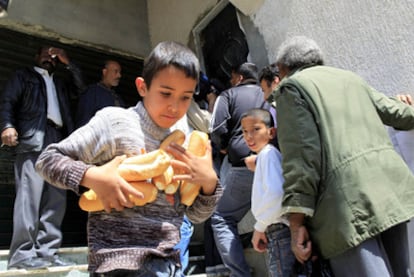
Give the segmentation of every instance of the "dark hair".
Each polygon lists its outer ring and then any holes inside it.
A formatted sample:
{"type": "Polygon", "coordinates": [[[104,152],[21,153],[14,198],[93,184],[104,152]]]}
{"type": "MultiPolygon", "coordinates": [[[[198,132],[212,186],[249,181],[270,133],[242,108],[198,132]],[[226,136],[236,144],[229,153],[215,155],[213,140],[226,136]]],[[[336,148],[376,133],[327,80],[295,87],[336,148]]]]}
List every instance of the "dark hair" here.
{"type": "Polygon", "coordinates": [[[274,122],[273,117],[269,110],[261,108],[254,108],[247,111],[241,115],[240,120],[241,120],[244,118],[249,116],[260,119],[266,126],[267,128],[271,128],[274,127],[274,122]]]}
{"type": "Polygon", "coordinates": [[[243,76],[243,79],[252,79],[257,80],[258,78],[258,71],[257,66],[253,63],[249,63],[247,62],[233,68],[232,71],[233,72],[242,76],[243,76]]]}
{"type": "Polygon", "coordinates": [[[106,59],[108,60],[104,60],[102,64],[102,67],[100,68],[104,69],[107,68],[108,64],[112,63],[116,63],[120,65],[121,64],[117,61],[112,59],[106,59]]]}
{"type": "Polygon", "coordinates": [[[259,74],[259,82],[262,82],[260,81],[265,80],[268,86],[271,86],[272,82],[274,81],[275,77],[279,77],[279,70],[276,64],[277,63],[274,63],[264,67],[259,74]]]}
{"type": "Polygon", "coordinates": [[[144,61],[143,71],[142,76],[147,86],[150,87],[153,79],[158,72],[163,69],[169,66],[173,66],[183,71],[187,77],[191,78],[198,81],[200,69],[199,62],[197,58],[193,52],[187,47],[182,44],[176,42],[170,41],[165,41],[159,43],[151,52],[147,58],[144,61]]]}

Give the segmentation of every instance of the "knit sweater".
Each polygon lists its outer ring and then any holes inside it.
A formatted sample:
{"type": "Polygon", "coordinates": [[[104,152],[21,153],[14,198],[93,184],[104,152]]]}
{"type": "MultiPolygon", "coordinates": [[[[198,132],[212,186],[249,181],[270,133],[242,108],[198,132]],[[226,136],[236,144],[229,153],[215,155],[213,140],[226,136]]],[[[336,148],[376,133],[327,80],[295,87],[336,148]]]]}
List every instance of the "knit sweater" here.
{"type": "MultiPolygon", "coordinates": [[[[173,258],[179,265],[179,253],[172,248],[180,241],[180,228],[184,212],[192,222],[199,223],[206,220],[211,214],[223,189],[218,185],[214,194],[210,196],[199,195],[191,207],[187,207],[179,203],[179,192],[175,196],[175,205],[170,204],[166,199],[164,192],[159,192],[156,200],[144,206],[139,206],[119,212],[114,210],[110,213],[102,212],[89,212],[88,225],[89,271],[102,273],[117,269],[124,269],[135,270],[139,269],[145,260],[153,256],[173,258]]],[[[135,107],[127,109],[115,107],[107,107],[98,112],[88,124],[78,129],[66,139],[57,144],[50,145],[40,156],[36,164],[36,168],[43,177],[53,185],[79,193],[79,185],[86,170],[93,165],[102,165],[117,156],[125,154],[130,155],[139,154],[143,148],[147,152],[157,149],[164,138],[174,129],[186,129],[187,122],[180,120],[172,129],[164,129],[155,124],[150,117],[140,101],[135,107]]]]}

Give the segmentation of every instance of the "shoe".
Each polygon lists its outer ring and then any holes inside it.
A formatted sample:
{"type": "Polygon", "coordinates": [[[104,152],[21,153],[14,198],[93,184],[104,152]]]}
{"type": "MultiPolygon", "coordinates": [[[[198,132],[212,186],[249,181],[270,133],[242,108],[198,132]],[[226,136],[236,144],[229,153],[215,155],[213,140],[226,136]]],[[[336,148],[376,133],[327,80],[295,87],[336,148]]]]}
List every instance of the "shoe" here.
{"type": "Polygon", "coordinates": [[[53,266],[71,266],[76,264],[75,262],[65,259],[62,258],[57,255],[54,255],[50,260],[53,266]]]}
{"type": "Polygon", "coordinates": [[[49,261],[39,257],[34,257],[22,261],[12,266],[12,268],[23,269],[32,270],[37,269],[46,268],[51,265],[51,261],[50,263],[49,261]]]}

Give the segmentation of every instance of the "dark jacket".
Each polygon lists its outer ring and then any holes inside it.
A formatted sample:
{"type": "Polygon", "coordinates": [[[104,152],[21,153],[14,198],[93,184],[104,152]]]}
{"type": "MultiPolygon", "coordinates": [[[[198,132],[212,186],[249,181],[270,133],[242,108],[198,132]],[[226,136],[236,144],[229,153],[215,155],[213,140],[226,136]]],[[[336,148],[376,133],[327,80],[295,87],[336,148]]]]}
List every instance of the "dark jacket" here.
{"type": "MultiPolygon", "coordinates": [[[[17,130],[19,137],[18,139],[19,143],[16,147],[16,152],[21,153],[35,151],[41,151],[43,148],[43,140],[46,128],[47,120],[47,95],[45,83],[42,76],[32,68],[25,68],[16,71],[12,77],[6,84],[5,88],[0,95],[0,131],[11,127],[17,130]]],[[[61,80],[54,76],[54,81],[58,98],[60,111],[64,125],[62,131],[65,136],[73,131],[74,126],[71,115],[69,98],[70,90],[77,87],[70,88],[61,80]]]]}
{"type": "Polygon", "coordinates": [[[105,107],[110,106],[115,106],[126,107],[126,106],[122,98],[113,90],[106,87],[100,83],[96,83],[89,86],[87,88],[80,96],[76,116],[76,123],[75,121],[76,129],[84,125],[94,116],[96,112],[105,107]]]}
{"type": "Polygon", "coordinates": [[[218,98],[213,113],[211,132],[212,140],[219,146],[221,150],[227,150],[228,158],[233,166],[246,166],[243,159],[250,155],[250,150],[244,140],[240,122],[240,118],[243,113],[250,109],[259,107],[268,108],[269,104],[265,101],[262,89],[255,81],[247,80],[238,85],[222,92],[218,98]]]}

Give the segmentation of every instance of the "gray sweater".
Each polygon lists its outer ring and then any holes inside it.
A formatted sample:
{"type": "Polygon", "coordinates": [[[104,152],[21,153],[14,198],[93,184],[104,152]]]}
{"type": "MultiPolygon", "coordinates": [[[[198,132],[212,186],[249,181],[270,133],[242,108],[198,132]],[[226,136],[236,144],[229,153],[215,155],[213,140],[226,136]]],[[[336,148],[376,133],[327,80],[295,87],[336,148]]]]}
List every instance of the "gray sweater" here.
{"type": "MultiPolygon", "coordinates": [[[[191,207],[187,207],[181,204],[171,205],[166,199],[164,193],[159,192],[156,201],[144,206],[139,206],[119,212],[114,210],[110,213],[102,212],[89,212],[88,225],[89,271],[94,272],[106,272],[117,269],[124,269],[135,270],[140,268],[143,262],[151,256],[170,257],[179,263],[179,254],[173,248],[179,241],[180,237],[179,233],[184,212],[193,223],[199,223],[205,220],[211,215],[222,192],[222,188],[218,185],[215,193],[211,196],[199,195],[191,207]]],[[[140,101],[135,107],[127,109],[112,107],[105,108],[98,112],[88,124],[78,129],[66,139],[57,144],[50,145],[40,156],[36,164],[36,169],[50,183],[58,187],[79,193],[79,185],[86,170],[91,166],[104,164],[116,156],[124,154],[131,155],[141,153],[142,148],[148,152],[157,149],[162,141],[172,130],[158,127],[149,116],[142,103],[140,101]]],[[[186,120],[180,120],[173,129],[189,130],[186,120]]],[[[179,203],[177,192],[175,202],[179,203]]]]}

